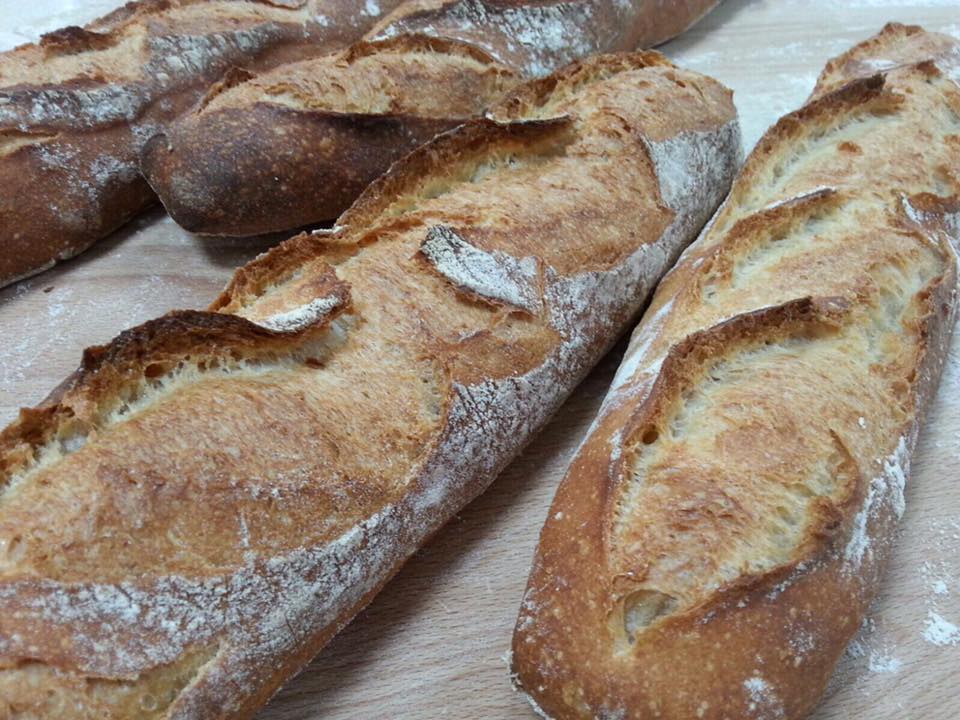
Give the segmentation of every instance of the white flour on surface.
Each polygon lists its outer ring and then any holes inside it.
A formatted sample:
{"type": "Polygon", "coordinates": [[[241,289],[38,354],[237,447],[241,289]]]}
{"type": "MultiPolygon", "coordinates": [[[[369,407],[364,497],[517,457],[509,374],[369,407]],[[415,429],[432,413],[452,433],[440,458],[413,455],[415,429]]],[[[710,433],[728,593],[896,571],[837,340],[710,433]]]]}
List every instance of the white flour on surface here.
{"type": "Polygon", "coordinates": [[[855,517],[853,531],[844,553],[847,571],[858,571],[865,554],[872,552],[870,545],[869,524],[882,511],[885,504],[890,504],[897,519],[901,518],[905,510],[905,493],[906,478],[909,471],[909,460],[910,454],[905,437],[900,437],[894,452],[882,460],[882,472],[871,480],[861,509],[855,517]]]}
{"type": "Polygon", "coordinates": [[[895,673],[899,672],[903,665],[901,661],[883,651],[871,651],[868,661],[868,667],[871,672],[876,673],[895,673]]]}
{"type": "Polygon", "coordinates": [[[285,312],[272,315],[262,319],[255,320],[256,323],[270,330],[287,333],[295,332],[315,323],[336,309],[343,306],[344,300],[338,296],[332,295],[317,298],[301,306],[285,312]]]}
{"type": "Polygon", "coordinates": [[[951,613],[957,611],[957,604],[952,596],[960,575],[960,521],[933,522],[929,527],[929,534],[933,540],[928,545],[928,558],[920,565],[919,574],[926,592],[925,601],[927,612],[921,634],[926,642],[937,647],[960,646],[960,629],[951,613]]]}
{"type": "Polygon", "coordinates": [[[781,701],[773,687],[761,675],[757,674],[744,681],[743,686],[747,693],[750,701],[747,709],[751,717],[760,720],[777,720],[786,716],[781,701]]]}
{"type": "Polygon", "coordinates": [[[956,645],[960,644],[960,627],[942,617],[939,613],[931,610],[928,614],[926,625],[923,632],[923,636],[926,641],[934,645],[939,646],[956,645]]]}
{"type": "Polygon", "coordinates": [[[542,307],[541,292],[539,285],[539,264],[534,257],[515,258],[498,251],[488,252],[472,245],[448,226],[435,226],[429,229],[420,251],[436,270],[457,285],[480,296],[508,304],[536,315],[542,307]]]}

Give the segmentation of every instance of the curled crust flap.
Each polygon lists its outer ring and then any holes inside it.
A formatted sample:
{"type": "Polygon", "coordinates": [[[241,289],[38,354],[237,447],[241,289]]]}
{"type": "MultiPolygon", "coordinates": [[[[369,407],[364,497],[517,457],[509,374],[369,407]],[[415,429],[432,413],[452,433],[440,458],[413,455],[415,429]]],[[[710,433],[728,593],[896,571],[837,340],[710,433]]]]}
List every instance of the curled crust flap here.
{"type": "MultiPolygon", "coordinates": [[[[302,233],[270,249],[236,271],[227,286],[207,309],[212,312],[236,313],[242,309],[251,305],[269,286],[278,285],[292,273],[305,268],[307,264],[311,264],[310,276],[312,281],[309,286],[315,291],[309,296],[302,296],[305,302],[319,297],[334,296],[339,299],[335,307],[343,307],[349,302],[349,286],[338,278],[333,267],[325,262],[320,265],[316,265],[318,257],[325,257],[333,262],[354,252],[356,248],[339,246],[331,242],[328,234],[302,233]]],[[[296,303],[276,307],[276,312],[285,312],[295,309],[296,303]]]]}
{"type": "Polygon", "coordinates": [[[234,315],[197,311],[176,311],[126,331],[107,344],[86,349],[80,367],[45,399],[36,409],[22,409],[19,419],[0,433],[0,456],[5,460],[0,472],[0,490],[11,475],[33,462],[34,449],[61,435],[85,436],[105,422],[117,408],[130,403],[149,388],[152,379],[169,374],[185,363],[204,368],[277,358],[305,352],[304,341],[308,335],[324,329],[341,309],[342,305],[323,315],[317,314],[312,324],[289,331],[264,326],[234,315]]]}
{"type": "Polygon", "coordinates": [[[916,64],[926,58],[940,64],[957,66],[960,62],[960,43],[951,35],[926,32],[921,26],[888,23],[881,32],[829,61],[820,75],[810,99],[821,97],[855,78],[867,77],[880,72],[888,72],[903,66],[916,64]]]}
{"type": "Polygon", "coordinates": [[[103,50],[117,43],[118,39],[115,35],[96,32],[77,26],[69,26],[49,32],[41,36],[39,43],[47,56],[66,55],[83,52],[103,50]]]}
{"type": "MultiPolygon", "coordinates": [[[[292,266],[292,272],[301,274],[301,280],[280,292],[262,295],[269,281],[269,275],[275,270],[284,268],[274,265],[268,257],[265,263],[246,276],[240,276],[234,280],[215,305],[222,303],[216,309],[225,312],[242,312],[243,317],[273,331],[284,333],[294,333],[324,325],[349,305],[350,297],[350,286],[339,279],[334,268],[322,259],[317,259],[308,264],[292,266]]],[[[273,260],[282,260],[285,253],[281,252],[273,256],[273,260]]],[[[295,246],[287,257],[297,254],[295,246]]]]}
{"type": "Polygon", "coordinates": [[[430,227],[418,254],[437,272],[452,282],[461,290],[476,299],[498,305],[507,305],[537,316],[542,308],[542,294],[539,263],[535,257],[516,258],[498,251],[489,252],[472,245],[447,225],[430,227]]]}
{"type": "Polygon", "coordinates": [[[197,108],[197,112],[201,111],[216,97],[232,88],[250,80],[255,77],[255,74],[246,69],[234,66],[229,69],[225,74],[222,79],[212,84],[198,104],[197,108]]]}

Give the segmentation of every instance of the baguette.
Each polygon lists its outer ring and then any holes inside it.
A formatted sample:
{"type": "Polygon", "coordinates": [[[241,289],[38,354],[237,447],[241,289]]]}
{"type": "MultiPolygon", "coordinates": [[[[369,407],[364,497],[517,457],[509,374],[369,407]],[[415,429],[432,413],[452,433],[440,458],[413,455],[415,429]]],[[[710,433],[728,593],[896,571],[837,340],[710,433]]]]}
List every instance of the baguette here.
{"type": "Polygon", "coordinates": [[[481,48],[502,63],[532,77],[544,76],[565,64],[597,52],[625,51],[656,46],[682,33],[718,4],[720,0],[676,0],[668,4],[641,0],[526,1],[520,0],[408,0],[384,17],[369,34],[370,39],[381,39],[407,33],[423,34],[466,42],[481,48]]]}
{"type": "Polygon", "coordinates": [[[880,33],[828,62],[820,76],[811,97],[817,98],[856,78],[871,77],[879,71],[887,71],[901,66],[915,63],[922,58],[935,61],[939,67],[956,80],[960,75],[960,47],[956,38],[946,34],[927,32],[919,26],[910,26],[897,23],[888,23],[880,33]]]}
{"type": "Polygon", "coordinates": [[[230,88],[214,88],[211,99],[147,143],[141,153],[141,170],[173,219],[188,231],[224,235],[246,235],[291,229],[337,217],[390,164],[429,139],[476,116],[520,81],[519,76],[473,46],[420,36],[403,35],[391,40],[359,43],[333,55],[280,66],[258,76],[243,75],[230,88]]]}
{"type": "Polygon", "coordinates": [[[708,78],[676,68],[656,53],[594,58],[517,91],[486,120],[472,120],[414,152],[368,188],[331,233],[297,235],[241,269],[208,312],[176,312],[122,334],[108,346],[88,350],[77,375],[0,434],[0,639],[0,714],[81,718],[247,718],[363,607],[418,546],[488,484],[544,422],[638,311],[651,287],[722,199],[738,162],[739,132],[729,91],[708,78]]]}
{"type": "Polygon", "coordinates": [[[0,264],[0,287],[75,255],[128,220],[156,198],[138,172],[138,152],[143,142],[195,103],[211,83],[236,64],[256,70],[340,48],[359,38],[382,14],[398,4],[399,0],[382,0],[378,3],[350,0],[321,3],[316,0],[143,0],[129,4],[83,28],[68,27],[46,35],[40,41],[0,54],[0,264]]]}
{"type": "Polygon", "coordinates": [[[232,86],[214,89],[215,98],[150,141],[142,151],[141,169],[173,219],[191,232],[238,236],[292,229],[335,219],[389,164],[438,133],[478,115],[526,76],[541,76],[579,57],[599,52],[634,49],[639,44],[663,40],[706,12],[715,2],[690,2],[668,13],[650,3],[595,0],[584,2],[486,2],[455,0],[443,2],[406,2],[385,18],[362,43],[333,55],[278,67],[257,77],[236,77],[232,86]]]}
{"type": "MultiPolygon", "coordinates": [[[[950,243],[960,240],[960,87],[928,54],[903,54],[896,67],[883,65],[874,51],[903,32],[894,26],[853,52],[885,72],[843,81],[846,62],[829,65],[821,94],[773,126],[753,152],[717,216],[661,284],[638,327],[596,421],[558,490],[542,532],[512,643],[514,681],[544,718],[802,719],[817,703],[836,663],[872,601],[904,502],[904,487],[923,414],[938,381],[957,305],[956,257],[950,243]]],[[[927,42],[945,43],[945,36],[923,35],[927,42]]]]}

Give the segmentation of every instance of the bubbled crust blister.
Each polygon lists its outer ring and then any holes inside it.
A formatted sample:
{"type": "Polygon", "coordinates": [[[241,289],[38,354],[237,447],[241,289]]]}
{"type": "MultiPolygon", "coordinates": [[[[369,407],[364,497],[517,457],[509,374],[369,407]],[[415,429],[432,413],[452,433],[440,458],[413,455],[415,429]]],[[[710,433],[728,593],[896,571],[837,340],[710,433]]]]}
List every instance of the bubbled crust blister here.
{"type": "Polygon", "coordinates": [[[53,714],[68,706],[78,718],[180,718],[247,717],[329,640],[436,529],[483,489],[543,423],[637,313],[649,290],[718,204],[738,166],[739,133],[729,91],[708,78],[676,68],[656,54],[599,57],[561,71],[552,82],[556,94],[519,92],[510,121],[475,120],[418,149],[370,187],[331,232],[294,237],[242,268],[207,313],[176,313],[127,332],[108,346],[88,352],[79,374],[0,435],[3,475],[0,522],[0,710],[53,714]]]}
{"type": "Polygon", "coordinates": [[[950,38],[894,26],[829,65],[811,102],[777,122],[752,153],[720,211],[660,285],[631,343],[597,420],[558,490],[540,540],[513,640],[515,682],[546,717],[645,719],[731,718],[794,719],[806,716],[821,695],[832,670],[874,595],[896,522],[904,508],[904,483],[925,407],[936,386],[956,310],[956,236],[960,214],[960,86],[943,50],[950,38]],[[864,66],[889,69],[861,77],[864,66]]]}

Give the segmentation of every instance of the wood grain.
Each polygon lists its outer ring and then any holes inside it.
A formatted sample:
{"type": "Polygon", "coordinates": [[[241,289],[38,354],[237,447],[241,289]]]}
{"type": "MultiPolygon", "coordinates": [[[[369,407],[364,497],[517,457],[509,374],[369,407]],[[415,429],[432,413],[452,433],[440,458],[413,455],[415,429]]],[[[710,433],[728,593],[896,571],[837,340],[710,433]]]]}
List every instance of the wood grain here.
{"type": "MultiPolygon", "coordinates": [[[[504,659],[538,531],[565,466],[587,428],[616,367],[622,347],[608,357],[572,397],[550,425],[484,495],[437,535],[402,571],[370,607],[258,716],[259,720],[482,718],[494,720],[535,717],[510,689],[504,659]]],[[[844,659],[814,720],[923,718],[946,720],[960,716],[955,674],[960,658],[960,637],[928,632],[935,617],[960,626],[960,336],[956,339],[916,460],[907,493],[908,508],[888,575],[872,616],[844,659]]],[[[77,259],[0,293],[0,423],[12,420],[18,406],[36,403],[74,367],[84,346],[105,341],[125,327],[178,307],[202,307],[215,295],[235,266],[271,245],[277,238],[210,241],[182,232],[157,209],[77,259]]],[[[898,2],[891,0],[728,0],[715,14],[663,50],[680,64],[714,75],[735,89],[748,148],[771,122],[804,101],[826,59],[878,30],[888,19],[914,23],[960,35],[956,1],[898,2]]],[[[0,43],[21,42],[59,25],[86,21],[103,10],[105,5],[55,0],[0,0],[0,43]]]]}

